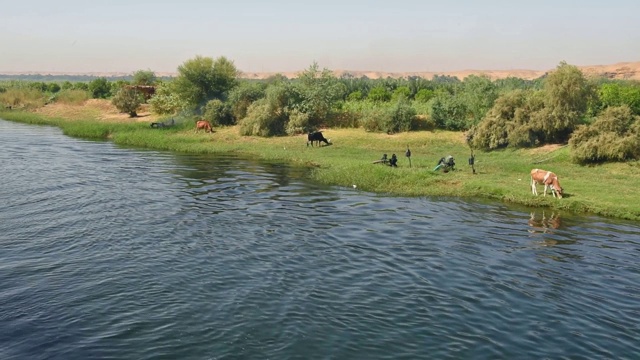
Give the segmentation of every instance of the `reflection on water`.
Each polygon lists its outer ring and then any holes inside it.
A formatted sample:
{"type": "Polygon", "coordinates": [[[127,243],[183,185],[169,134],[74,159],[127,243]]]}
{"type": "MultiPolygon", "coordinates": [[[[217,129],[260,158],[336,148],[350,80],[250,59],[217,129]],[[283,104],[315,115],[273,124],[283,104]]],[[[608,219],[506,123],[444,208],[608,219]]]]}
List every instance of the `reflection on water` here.
{"type": "Polygon", "coordinates": [[[549,210],[534,210],[536,211],[531,211],[530,216],[528,223],[531,228],[529,232],[533,234],[540,233],[546,234],[547,233],[553,234],[555,229],[556,230],[561,227],[562,223],[560,215],[558,212],[549,210]]]}

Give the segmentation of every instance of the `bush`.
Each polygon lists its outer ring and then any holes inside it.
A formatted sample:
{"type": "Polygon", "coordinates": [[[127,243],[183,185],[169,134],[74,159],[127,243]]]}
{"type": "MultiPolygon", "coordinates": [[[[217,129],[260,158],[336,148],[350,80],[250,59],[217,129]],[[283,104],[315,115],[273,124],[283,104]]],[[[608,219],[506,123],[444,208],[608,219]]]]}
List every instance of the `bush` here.
{"type": "Polygon", "coordinates": [[[301,112],[297,110],[294,110],[289,113],[289,119],[286,125],[286,129],[285,130],[288,135],[294,135],[301,134],[307,132],[310,128],[310,118],[308,114],[301,112]]]}
{"type": "Polygon", "coordinates": [[[93,80],[88,84],[88,88],[93,98],[100,99],[100,98],[105,99],[111,96],[111,86],[108,80],[104,77],[100,77],[93,80]]]}
{"type": "Polygon", "coordinates": [[[595,163],[609,161],[623,161],[633,159],[640,159],[640,116],[635,116],[627,105],[616,107],[610,107],[600,114],[591,125],[582,125],[577,128],[569,142],[572,149],[572,160],[577,163],[595,163]]]}
{"type": "Polygon", "coordinates": [[[176,114],[187,107],[187,102],[181,99],[173,90],[173,82],[162,83],[157,87],[154,95],[150,98],[148,102],[151,107],[151,109],[155,114],[166,115],[176,114]]]}
{"type": "Polygon", "coordinates": [[[360,121],[361,126],[367,131],[374,132],[384,132],[384,124],[392,122],[387,118],[390,116],[390,112],[381,107],[374,107],[376,108],[364,109],[360,121]]]}
{"type": "Polygon", "coordinates": [[[416,111],[406,97],[400,96],[395,104],[387,110],[387,116],[383,117],[382,130],[385,132],[390,134],[400,132],[404,132],[412,130],[413,125],[416,115],[416,111]]]}
{"type": "Polygon", "coordinates": [[[140,105],[144,103],[144,98],[142,94],[134,88],[122,87],[117,93],[112,100],[113,105],[122,113],[128,113],[132,117],[137,117],[137,110],[139,109],[140,105]]]}
{"type": "Polygon", "coordinates": [[[275,107],[270,104],[267,99],[261,99],[251,104],[247,112],[247,116],[240,122],[240,134],[248,136],[272,136],[284,134],[285,117],[277,112],[275,107]]]}
{"type": "Polygon", "coordinates": [[[204,119],[209,121],[213,124],[218,125],[234,125],[234,119],[231,112],[231,108],[229,104],[217,99],[208,101],[205,107],[204,119]]]}

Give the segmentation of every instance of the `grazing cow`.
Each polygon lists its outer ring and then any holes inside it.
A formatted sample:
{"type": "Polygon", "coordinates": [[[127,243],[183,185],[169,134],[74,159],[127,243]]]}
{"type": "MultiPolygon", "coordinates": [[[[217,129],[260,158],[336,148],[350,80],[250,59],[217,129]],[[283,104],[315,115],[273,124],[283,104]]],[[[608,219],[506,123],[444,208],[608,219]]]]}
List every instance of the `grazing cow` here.
{"type": "Polygon", "coordinates": [[[311,142],[311,146],[313,146],[314,142],[318,141],[318,146],[320,146],[320,141],[324,142],[328,145],[330,145],[330,140],[327,140],[320,131],[316,131],[318,132],[310,132],[308,135],[307,147],[311,142]]]}
{"type": "Polygon", "coordinates": [[[197,131],[204,128],[205,132],[213,132],[211,124],[208,121],[202,120],[196,122],[196,131],[197,131]]]}
{"type": "Polygon", "coordinates": [[[537,185],[540,184],[544,185],[544,196],[546,196],[547,188],[551,188],[551,192],[554,197],[562,198],[563,190],[559,183],[557,175],[552,172],[539,169],[532,169],[530,174],[531,176],[531,183],[532,193],[537,196],[537,185]]]}

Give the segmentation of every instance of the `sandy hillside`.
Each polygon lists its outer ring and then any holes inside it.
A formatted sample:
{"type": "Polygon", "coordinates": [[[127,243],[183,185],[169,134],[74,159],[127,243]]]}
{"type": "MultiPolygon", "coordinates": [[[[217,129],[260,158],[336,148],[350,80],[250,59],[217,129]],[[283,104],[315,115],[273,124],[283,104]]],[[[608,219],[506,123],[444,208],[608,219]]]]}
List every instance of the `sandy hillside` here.
{"type": "MultiPolygon", "coordinates": [[[[348,74],[358,78],[364,76],[371,79],[386,78],[386,77],[397,78],[415,76],[431,79],[435,75],[443,75],[454,76],[463,79],[471,74],[478,75],[483,74],[488,76],[493,80],[511,77],[516,77],[524,79],[535,79],[554,69],[542,70],[512,69],[510,70],[464,70],[448,72],[397,72],[363,71],[337,70],[333,71],[336,76],[341,76],[348,74]]],[[[640,80],[640,61],[636,62],[627,62],[608,65],[577,66],[588,76],[601,76],[613,79],[625,79],[640,80]]],[[[264,79],[278,73],[259,73],[245,72],[242,77],[252,79],[264,79]]],[[[289,78],[295,78],[299,72],[281,72],[281,74],[289,78]]]]}
{"type": "MultiPolygon", "coordinates": [[[[349,74],[357,78],[365,76],[371,79],[386,78],[386,77],[397,78],[413,76],[417,76],[430,79],[435,75],[444,75],[455,76],[461,79],[473,74],[478,75],[483,74],[489,76],[492,80],[510,77],[516,77],[526,79],[536,79],[554,68],[545,70],[512,69],[504,70],[464,70],[445,72],[432,71],[416,72],[392,72],[376,71],[354,70],[332,70],[337,77],[349,74]]],[[[577,66],[588,76],[600,76],[612,79],[621,79],[640,80],[640,61],[635,62],[624,62],[606,65],[595,65],[577,66]]],[[[79,75],[102,76],[106,77],[115,76],[127,76],[131,73],[101,72],[77,73],[47,72],[28,71],[22,72],[2,72],[0,69],[0,74],[9,75],[32,75],[36,74],[45,75],[79,75]]],[[[289,78],[295,78],[301,71],[279,72],[242,72],[240,77],[250,79],[264,79],[277,74],[281,74],[289,78]]],[[[156,72],[156,76],[176,76],[176,73],[164,72],[156,72]]]]}

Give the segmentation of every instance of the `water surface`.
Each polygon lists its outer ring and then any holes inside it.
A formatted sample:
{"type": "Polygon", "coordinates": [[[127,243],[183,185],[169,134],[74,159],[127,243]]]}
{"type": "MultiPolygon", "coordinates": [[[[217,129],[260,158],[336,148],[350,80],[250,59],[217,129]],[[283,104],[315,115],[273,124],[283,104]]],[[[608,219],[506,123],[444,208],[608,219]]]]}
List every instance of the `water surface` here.
{"type": "Polygon", "coordinates": [[[64,136],[55,128],[0,122],[0,359],[512,359],[517,358],[640,359],[640,264],[640,226],[636,223],[510,206],[498,203],[435,198],[396,198],[316,184],[305,179],[307,170],[235,157],[176,154],[120,148],[109,142],[85,141],[64,136]]]}

